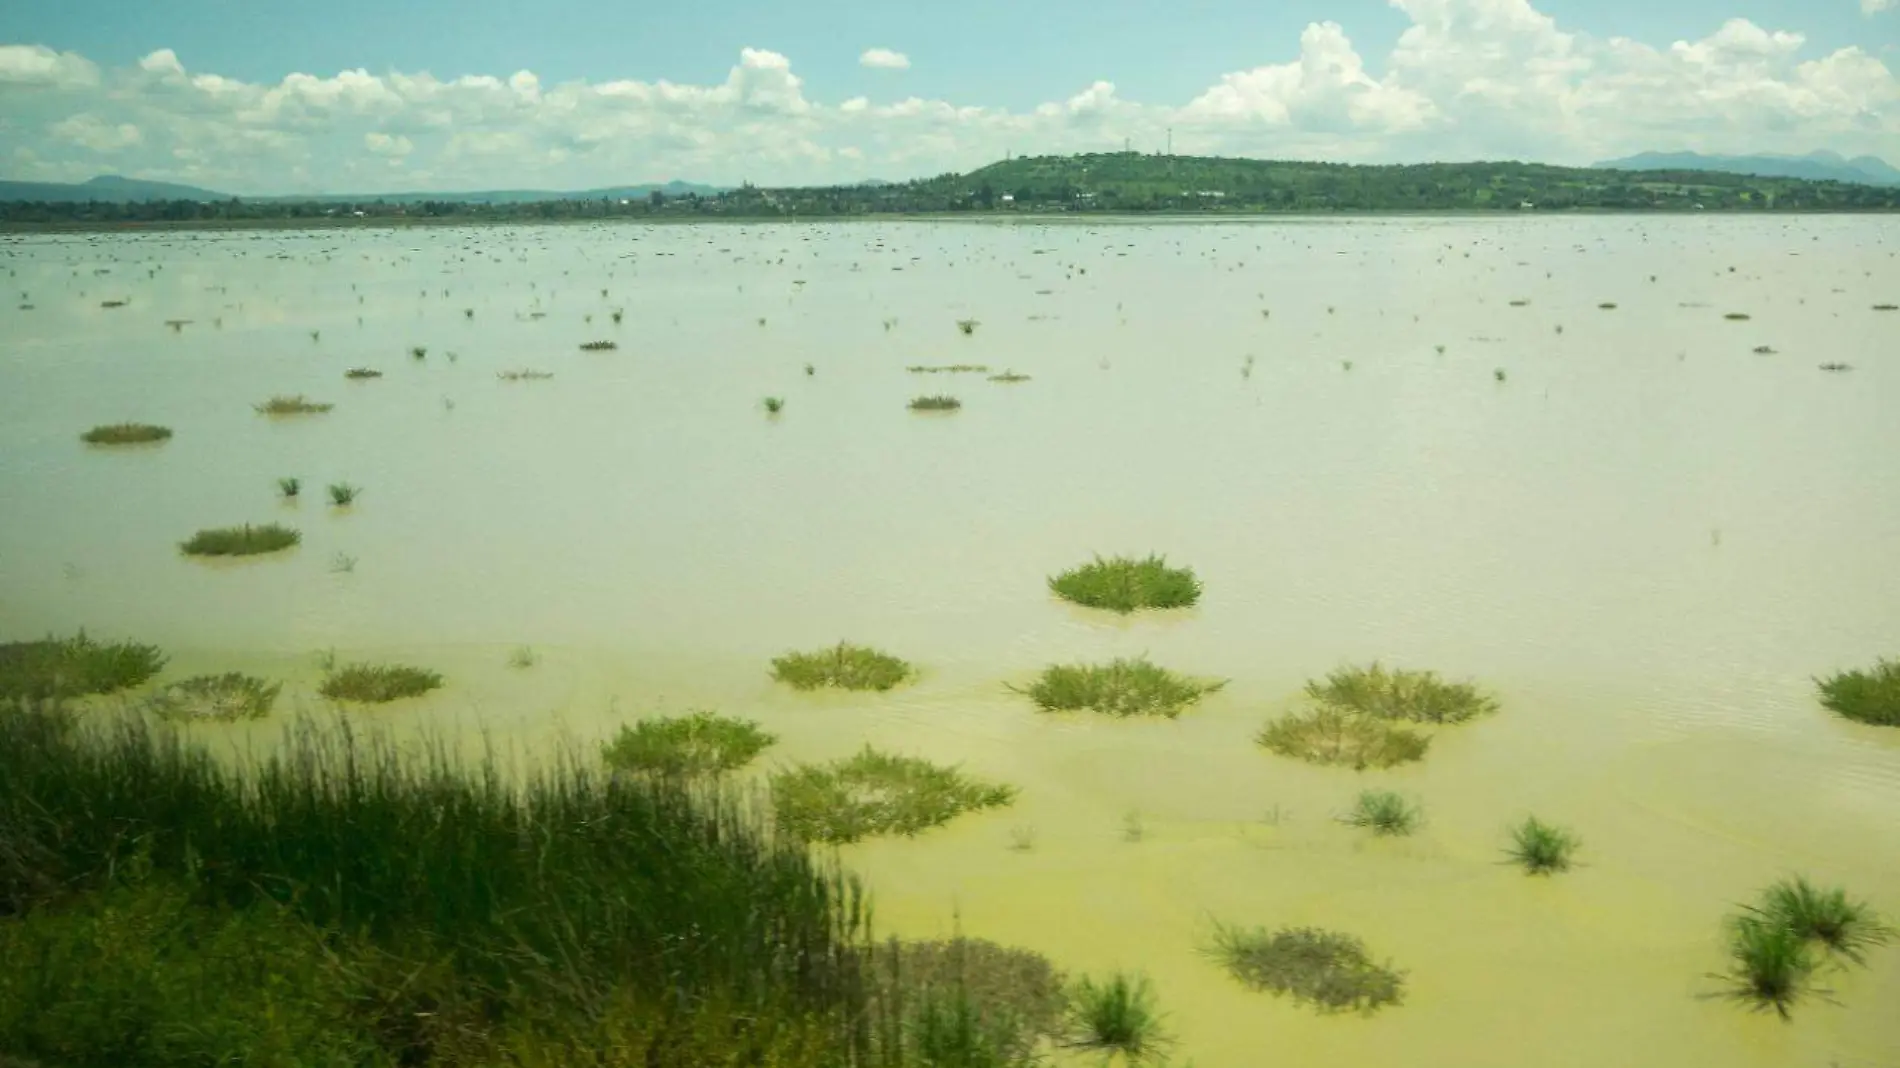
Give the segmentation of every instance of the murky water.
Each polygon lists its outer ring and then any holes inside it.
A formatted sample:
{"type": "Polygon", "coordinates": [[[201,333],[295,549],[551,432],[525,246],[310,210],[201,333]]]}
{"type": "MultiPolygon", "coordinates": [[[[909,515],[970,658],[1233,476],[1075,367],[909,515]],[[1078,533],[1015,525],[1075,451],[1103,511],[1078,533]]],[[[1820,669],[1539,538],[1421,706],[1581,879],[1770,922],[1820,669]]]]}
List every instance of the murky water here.
{"type": "Polygon", "coordinates": [[[1843,884],[1900,914],[1900,733],[1842,723],[1815,706],[1809,676],[1900,652],[1900,348],[1900,244],[1900,221],[1868,218],[1593,218],[1028,225],[901,224],[483,229],[10,238],[0,245],[0,543],[0,634],[74,630],[161,642],[179,673],[244,666],[291,680],[290,703],[309,702],[317,650],[427,664],[451,678],[438,697],[382,714],[393,723],[479,726],[507,739],[593,738],[644,712],[704,705],[758,718],[784,738],[765,763],[843,755],[867,742],[947,760],[1023,788],[1014,808],[845,852],[874,885],[884,929],[922,935],[950,928],[1034,947],[1074,969],[1143,968],[1157,981],[1183,1063],[1474,1066],[1891,1066],[1900,1044],[1900,950],[1888,949],[1784,1024],[1714,998],[1721,916],[1788,871],[1843,884]],[[1362,776],[1268,756],[1250,738],[1312,675],[1372,658],[1479,679],[1501,695],[1503,714],[1442,736],[1422,765],[1362,776]],[[1373,1017],[1324,1017],[1240,988],[1198,952],[1213,922],[1321,925],[1357,933],[1409,975],[1407,1003],[1373,1017]],[[1233,681],[1179,722],[1129,723],[1041,715],[1005,688],[1049,662],[1145,653],[1166,666],[1233,681]],[[1196,567],[1208,589],[1198,610],[1123,622],[1051,601],[1042,578],[1091,554],[1152,550],[1196,567]],[[922,664],[922,681],[888,696],[796,696],[768,682],[769,656],[842,638],[873,643],[922,664]],[[285,557],[218,567],[180,558],[175,544],[199,527],[272,519],[301,527],[305,544],[285,557]],[[1584,867],[1537,881],[1499,864],[1504,826],[1531,810],[1582,833],[1584,867]],[[1373,842],[1332,819],[1363,786],[1392,786],[1424,804],[1428,825],[1412,839],[1373,842]],[[76,441],[87,426],[126,418],[174,427],[162,448],[104,453],[76,441]],[[272,393],[335,402],[329,415],[273,421],[250,410],[272,393]],[[1015,368],[1031,382],[906,373],[907,364],[1015,368]],[[960,413],[918,417],[904,403],[925,391],[959,395],[960,413]],[[365,487],[347,515],[320,502],[324,482],[365,487]],[[292,474],[309,486],[302,504],[279,504],[272,483],[292,474]],[[498,370],[552,370],[548,381],[501,382],[498,370]],[[522,644],[542,656],[527,672],[504,662],[522,644]]]}

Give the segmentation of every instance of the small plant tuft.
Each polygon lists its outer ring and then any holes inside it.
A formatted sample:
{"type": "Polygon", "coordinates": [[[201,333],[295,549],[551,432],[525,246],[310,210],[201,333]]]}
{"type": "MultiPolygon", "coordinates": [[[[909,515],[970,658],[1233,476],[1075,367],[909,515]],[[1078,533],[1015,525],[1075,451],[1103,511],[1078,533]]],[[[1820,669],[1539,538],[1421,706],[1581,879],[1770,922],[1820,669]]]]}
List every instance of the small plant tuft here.
{"type": "Polygon", "coordinates": [[[1100,982],[1083,976],[1069,990],[1069,1026],[1066,1044],[1072,1048],[1098,1051],[1110,1057],[1118,1054],[1131,1065],[1161,1056],[1169,1042],[1149,979],[1143,976],[1117,972],[1100,982]]]}
{"type": "Polygon", "coordinates": [[[121,423],[93,427],[80,436],[86,444],[111,446],[150,444],[168,441],[173,435],[173,431],[168,427],[137,423],[121,423]]]}
{"type": "MultiPolygon", "coordinates": [[[[959,319],[956,324],[960,333],[966,336],[972,336],[979,324],[978,320],[972,318],[970,319],[959,319]]],[[[885,329],[889,328],[888,322],[885,329]]]]}
{"type": "Polygon", "coordinates": [[[361,492],[361,488],[347,483],[333,483],[327,486],[327,492],[334,507],[350,507],[361,492]]]}
{"type": "Polygon", "coordinates": [[[966,777],[952,767],[932,764],[921,759],[887,754],[867,746],[853,757],[823,765],[805,764],[771,775],[771,801],[779,828],[804,840],[838,844],[854,842],[871,835],[896,834],[910,836],[943,824],[961,813],[1008,805],[1017,793],[1012,787],[986,783],[966,777]]]}
{"type": "Polygon", "coordinates": [[[1098,555],[1089,563],[1070,569],[1048,579],[1049,588],[1061,598],[1089,607],[1102,608],[1126,614],[1142,608],[1181,608],[1196,605],[1203,587],[1191,568],[1169,568],[1163,556],[1152,554],[1139,560],[1128,557],[1103,558],[1098,555]]]}
{"type": "Polygon", "coordinates": [[[1010,369],[1002,373],[989,376],[989,381],[1006,384],[1014,384],[1032,380],[1030,375],[1015,372],[1010,369]]]}
{"type": "Polygon", "coordinates": [[[583,343],[579,346],[582,351],[610,351],[618,349],[617,343],[610,340],[597,340],[583,343]]]}
{"type": "Polygon", "coordinates": [[[1829,953],[1856,964],[1865,964],[1865,952],[1891,942],[1896,934],[1865,902],[1848,899],[1845,889],[1839,887],[1823,890],[1799,875],[1778,882],[1763,892],[1760,904],[1753,909],[1754,914],[1791,932],[1808,942],[1817,944],[1829,953]]]}
{"type": "Polygon", "coordinates": [[[1284,928],[1276,932],[1218,925],[1207,954],[1224,966],[1234,978],[1250,988],[1290,997],[1297,1003],[1309,1004],[1323,1012],[1354,1010],[1369,1013],[1402,1002],[1403,975],[1374,961],[1363,942],[1353,935],[1314,928],[1284,928]]]}
{"type": "Polygon", "coordinates": [[[1732,312],[1724,314],[1724,319],[1731,321],[1748,321],[1752,317],[1747,313],[1732,312]]]}
{"type": "Polygon", "coordinates": [[[1290,714],[1267,725],[1256,737],[1256,743],[1276,754],[1320,765],[1345,765],[1357,770],[1386,768],[1422,759],[1430,745],[1430,737],[1390,723],[1336,708],[1326,707],[1304,714],[1290,714]]]}
{"type": "Polygon", "coordinates": [[[1852,365],[1842,362],[1828,362],[1818,365],[1819,369],[1829,372],[1844,372],[1853,370],[1852,365]]]}
{"type": "Polygon", "coordinates": [[[1521,866],[1529,875],[1545,875],[1568,871],[1572,862],[1572,855],[1581,843],[1575,835],[1563,829],[1544,823],[1532,815],[1510,830],[1512,842],[1506,853],[1510,859],[1521,866]]]}
{"type": "Polygon", "coordinates": [[[616,770],[680,777],[719,774],[741,768],[778,740],[753,722],[696,710],[684,716],[645,720],[631,726],[622,726],[614,739],[602,747],[603,759],[616,770]]]}
{"type": "Polygon", "coordinates": [[[444,685],[443,677],[435,672],[408,666],[353,664],[331,668],[318,689],[319,695],[334,701],[350,701],[366,703],[386,703],[405,698],[420,696],[444,685]]]}
{"type": "Polygon", "coordinates": [[[1467,683],[1448,683],[1430,671],[1387,670],[1376,662],[1367,667],[1344,667],[1329,674],[1324,682],[1309,681],[1306,693],[1322,704],[1382,719],[1453,725],[1497,711],[1496,701],[1467,683]]]}
{"type": "Polygon", "coordinates": [[[344,373],[347,380],[364,380],[382,378],[384,373],[379,370],[365,367],[350,368],[344,373]]]}
{"type": "Polygon", "coordinates": [[[1354,826],[1366,828],[1381,836],[1408,836],[1417,828],[1422,815],[1419,808],[1409,803],[1400,795],[1391,791],[1366,790],[1359,795],[1353,809],[1344,817],[1344,821],[1354,826]]]}
{"type": "Polygon", "coordinates": [[[1173,718],[1206,695],[1222,688],[1225,681],[1197,681],[1156,666],[1144,658],[1118,659],[1103,665],[1056,665],[1048,667],[1025,692],[1044,711],[1090,710],[1119,717],[1150,716],[1173,718]]]}
{"type": "Polygon", "coordinates": [[[888,691],[915,675],[912,665],[894,656],[866,647],[841,642],[834,647],[807,653],[788,653],[772,660],[772,678],[801,690],[832,688],[860,691],[888,691]]]}
{"type": "Polygon", "coordinates": [[[286,499],[295,499],[299,497],[301,489],[300,479],[295,477],[278,478],[276,485],[280,496],[286,499]]]}
{"type": "Polygon", "coordinates": [[[499,380],[506,382],[538,381],[551,379],[555,374],[549,371],[524,368],[499,372],[497,376],[499,380]]]}
{"type": "Polygon", "coordinates": [[[278,395],[252,407],[261,414],[273,416],[288,416],[327,413],[333,409],[334,404],[314,402],[301,395],[278,395]]]}
{"type": "Polygon", "coordinates": [[[425,346],[412,346],[409,351],[412,359],[420,361],[426,358],[428,350],[425,346]]]}
{"type": "Polygon", "coordinates": [[[961,401],[954,397],[943,395],[930,395],[913,398],[909,403],[908,407],[914,411],[953,411],[961,408],[961,401]]]}
{"type": "Polygon", "coordinates": [[[508,666],[518,670],[525,670],[536,666],[539,661],[538,655],[530,646],[521,646],[512,651],[508,659],[508,666]]]}
{"type": "Polygon", "coordinates": [[[219,675],[199,675],[167,686],[152,698],[150,706],[154,713],[166,719],[185,721],[230,721],[261,718],[269,714],[282,686],[253,676],[232,672],[219,675]]]}
{"type": "Polygon", "coordinates": [[[785,405],[784,399],[780,397],[773,396],[764,398],[763,405],[767,413],[775,415],[781,412],[785,405]]]}
{"type": "Polygon", "coordinates": [[[274,523],[254,526],[249,524],[236,527],[212,528],[199,531],[191,538],[181,544],[181,549],[186,555],[215,557],[256,555],[272,553],[288,549],[300,543],[302,535],[296,530],[274,523]]]}
{"type": "Polygon", "coordinates": [[[1792,1007],[1808,989],[1815,966],[1814,955],[1807,941],[1786,927],[1753,915],[1744,915],[1730,919],[1728,952],[1732,962],[1729,971],[1716,977],[1726,983],[1726,995],[1758,1011],[1774,1011],[1784,1020],[1790,1018],[1792,1007]]]}

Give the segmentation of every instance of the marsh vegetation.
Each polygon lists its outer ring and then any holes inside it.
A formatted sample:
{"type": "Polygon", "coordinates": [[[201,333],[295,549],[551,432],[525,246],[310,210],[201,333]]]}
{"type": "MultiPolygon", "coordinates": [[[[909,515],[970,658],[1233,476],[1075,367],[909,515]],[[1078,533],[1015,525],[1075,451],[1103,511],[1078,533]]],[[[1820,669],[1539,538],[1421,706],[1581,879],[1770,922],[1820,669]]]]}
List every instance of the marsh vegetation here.
{"type": "Polygon", "coordinates": [[[194,676],[163,687],[150,699],[149,706],[154,713],[166,719],[182,721],[231,721],[260,718],[269,715],[283,685],[241,673],[194,676]]]}
{"type": "Polygon", "coordinates": [[[1023,691],[1043,710],[1052,712],[1087,710],[1118,717],[1149,716],[1173,718],[1205,696],[1224,687],[1224,680],[1198,681],[1160,667],[1143,657],[1117,659],[1105,664],[1051,665],[1023,691]]]}
{"type": "Polygon", "coordinates": [[[1066,1046],[1121,1057],[1126,1064],[1139,1064],[1162,1055],[1170,1043],[1150,980],[1140,974],[1118,971],[1099,981],[1086,976],[1075,981],[1068,990],[1069,1022],[1066,1046]]]}
{"type": "Polygon", "coordinates": [[[1283,996],[1326,1012],[1352,1010],[1369,1013],[1402,1002],[1403,974],[1377,962],[1359,937],[1316,928],[1285,928],[1271,932],[1263,928],[1247,929],[1222,925],[1217,926],[1207,953],[1247,987],[1283,996]]]}
{"type": "Polygon", "coordinates": [[[1800,998],[1817,989],[1817,974],[1824,961],[1839,966],[1864,965],[1867,951],[1891,943],[1896,934],[1867,903],[1849,898],[1844,888],[1821,889],[1798,875],[1777,882],[1762,892],[1757,902],[1727,920],[1729,970],[1715,977],[1724,981],[1724,994],[1758,1011],[1773,1011],[1786,1020],[1800,998]]]}
{"type": "Polygon", "coordinates": [[[1016,372],[1012,370],[1007,370],[1002,373],[989,376],[988,381],[1006,384],[1014,384],[1032,380],[1030,375],[1016,372]]]}
{"type": "Polygon", "coordinates": [[[609,351],[616,350],[618,346],[616,342],[609,340],[597,340],[583,343],[579,346],[582,351],[609,351]]]}
{"type": "Polygon", "coordinates": [[[1571,867],[1573,855],[1582,842],[1571,832],[1540,821],[1534,816],[1530,816],[1510,830],[1511,843],[1506,851],[1507,856],[1531,875],[1545,875],[1567,871],[1571,867]]]}
{"type": "Polygon", "coordinates": [[[201,530],[179,546],[185,555],[207,557],[237,557],[275,553],[297,546],[301,540],[301,532],[275,523],[257,525],[246,524],[234,527],[212,528],[201,530]]]}
{"type": "Polygon", "coordinates": [[[799,690],[830,688],[864,691],[887,691],[912,678],[916,672],[913,666],[901,659],[874,649],[841,641],[836,646],[812,652],[791,652],[771,660],[772,677],[799,690]]]}
{"type": "Polygon", "coordinates": [[[1324,681],[1309,681],[1306,690],[1308,696],[1323,705],[1384,720],[1437,724],[1457,724],[1498,711],[1496,701],[1469,683],[1447,682],[1431,671],[1387,670],[1376,662],[1366,667],[1344,667],[1330,673],[1324,681]]]}
{"type": "Polygon", "coordinates": [[[81,435],[81,439],[89,445],[116,446],[150,444],[168,441],[173,435],[173,431],[168,427],[139,423],[120,423],[93,427],[81,435]]]}
{"type": "Polygon", "coordinates": [[[1866,724],[1900,727],[1900,660],[1881,659],[1872,668],[1839,672],[1826,678],[1816,680],[1821,704],[1845,718],[1866,724]]]}
{"type": "Polygon", "coordinates": [[[1098,555],[1091,562],[1065,571],[1048,579],[1048,586],[1058,597],[1088,607],[1103,608],[1125,614],[1144,608],[1181,608],[1196,605],[1203,588],[1191,568],[1170,568],[1163,556],[1151,554],[1142,559],[1119,556],[1106,559],[1098,555]]]}
{"type": "Polygon", "coordinates": [[[498,372],[498,380],[506,382],[537,381],[547,380],[553,378],[555,373],[548,371],[535,369],[523,368],[498,372]]]}
{"type": "Polygon", "coordinates": [[[953,411],[961,408],[962,404],[960,400],[954,397],[946,395],[915,396],[909,403],[908,407],[914,411],[932,412],[953,411]]]}
{"type": "Polygon", "coordinates": [[[744,767],[778,739],[751,721],[718,715],[709,711],[694,711],[682,716],[648,719],[629,726],[622,726],[616,736],[601,749],[604,761],[615,770],[677,776],[699,776],[728,772],[744,767]]]}
{"type": "Polygon", "coordinates": [[[296,477],[282,477],[277,480],[276,485],[280,497],[289,500],[298,498],[301,491],[301,480],[296,477]]]}
{"type": "Polygon", "coordinates": [[[139,686],[158,674],[167,660],[157,647],[134,642],[100,642],[81,631],[70,637],[20,641],[0,642],[0,700],[41,700],[113,693],[139,686]]]}
{"type": "Polygon", "coordinates": [[[365,380],[383,377],[383,372],[375,369],[364,367],[349,368],[345,373],[346,379],[355,380],[365,380]]]}
{"type": "Polygon", "coordinates": [[[953,364],[951,365],[914,365],[907,367],[907,372],[915,374],[956,374],[967,373],[988,374],[990,369],[986,365],[968,364],[953,364]]]}
{"type": "Polygon", "coordinates": [[[1422,759],[1432,740],[1424,734],[1384,721],[1329,706],[1305,713],[1288,714],[1266,725],[1256,737],[1257,744],[1276,754],[1316,764],[1348,766],[1354,770],[1381,769],[1422,759]]]}
{"type": "Polygon", "coordinates": [[[273,416],[289,416],[326,413],[333,410],[334,404],[314,402],[302,395],[277,395],[252,407],[261,414],[273,416]]]}
{"type": "Polygon", "coordinates": [[[803,840],[838,844],[858,841],[866,836],[893,834],[913,835],[948,822],[960,814],[1008,805],[1015,796],[1014,788],[970,778],[955,768],[879,751],[867,745],[854,756],[824,764],[804,764],[772,774],[770,784],[772,803],[778,828],[803,840]]]}
{"type": "Polygon", "coordinates": [[[333,506],[339,508],[346,508],[352,506],[356,499],[362,493],[361,488],[345,482],[331,483],[325,488],[333,506]]]}
{"type": "Polygon", "coordinates": [[[1414,832],[1422,819],[1422,810],[1395,792],[1375,790],[1367,790],[1360,793],[1353,807],[1343,820],[1351,825],[1367,829],[1380,836],[1408,836],[1414,832]]]}
{"type": "Polygon", "coordinates": [[[433,671],[409,666],[365,664],[360,663],[332,667],[318,686],[318,694],[329,700],[379,704],[421,696],[444,685],[444,677],[433,671]]]}

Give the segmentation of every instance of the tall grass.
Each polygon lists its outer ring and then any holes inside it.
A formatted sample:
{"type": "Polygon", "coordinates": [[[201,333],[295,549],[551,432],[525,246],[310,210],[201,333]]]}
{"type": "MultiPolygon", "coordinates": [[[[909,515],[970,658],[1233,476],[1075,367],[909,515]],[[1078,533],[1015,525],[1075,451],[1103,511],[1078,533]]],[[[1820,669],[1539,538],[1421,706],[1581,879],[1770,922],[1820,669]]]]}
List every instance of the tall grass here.
{"type": "Polygon", "coordinates": [[[1779,881],[1763,892],[1756,914],[1821,947],[1829,953],[1856,964],[1864,964],[1866,951],[1890,943],[1896,934],[1865,902],[1850,899],[1843,888],[1821,889],[1799,875],[1779,881]]]}
{"type": "Polygon", "coordinates": [[[352,664],[334,667],[327,673],[318,690],[320,695],[331,700],[370,703],[384,703],[423,695],[442,686],[445,681],[440,674],[426,669],[397,665],[352,664]]]}
{"type": "Polygon", "coordinates": [[[1098,555],[1089,563],[1072,568],[1047,579],[1050,590],[1066,600],[1089,607],[1103,608],[1126,614],[1142,608],[1171,608],[1188,607],[1197,603],[1202,591],[1202,585],[1191,568],[1170,568],[1163,556],[1151,554],[1141,559],[1119,556],[1106,559],[1098,555]]]}
{"type": "Polygon", "coordinates": [[[1381,836],[1408,836],[1415,830],[1423,816],[1420,809],[1395,792],[1388,791],[1366,790],[1359,795],[1352,810],[1343,819],[1352,825],[1366,828],[1381,836]]]}
{"type": "Polygon", "coordinates": [[[909,402],[908,407],[914,411],[953,411],[961,408],[961,401],[954,397],[940,394],[938,395],[918,396],[909,402]]]}

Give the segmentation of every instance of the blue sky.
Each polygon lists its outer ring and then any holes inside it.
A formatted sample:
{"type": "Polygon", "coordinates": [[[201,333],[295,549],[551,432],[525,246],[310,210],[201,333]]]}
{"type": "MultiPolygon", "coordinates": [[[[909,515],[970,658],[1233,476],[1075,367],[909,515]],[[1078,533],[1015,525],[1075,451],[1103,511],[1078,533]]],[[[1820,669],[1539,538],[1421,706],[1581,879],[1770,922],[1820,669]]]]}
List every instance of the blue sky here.
{"type": "Polygon", "coordinates": [[[964,0],[951,4],[634,4],[604,0],[335,0],[322,4],[226,0],[27,0],[0,6],[0,174],[63,179],[106,169],[279,192],[372,181],[380,187],[552,184],[564,187],[663,177],[811,181],[896,177],[979,164],[1003,152],[1156,145],[1172,126],[1181,150],[1365,160],[1507,156],[1573,162],[1645,148],[1900,153],[1900,0],[1599,0],[1183,1],[1172,5],[964,0]],[[871,47],[903,53],[903,69],[864,65],[871,47]]]}

